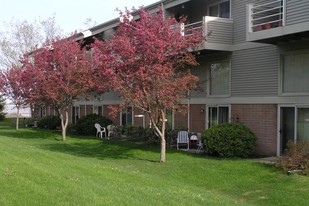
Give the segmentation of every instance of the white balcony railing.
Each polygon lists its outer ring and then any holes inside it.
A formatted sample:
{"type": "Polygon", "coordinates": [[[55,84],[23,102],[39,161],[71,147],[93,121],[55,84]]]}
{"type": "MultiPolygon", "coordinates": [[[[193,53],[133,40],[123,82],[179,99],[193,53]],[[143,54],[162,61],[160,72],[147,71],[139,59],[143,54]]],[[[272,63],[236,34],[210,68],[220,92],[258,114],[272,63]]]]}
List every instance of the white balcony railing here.
{"type": "Polygon", "coordinates": [[[284,26],[285,22],[284,24],[285,6],[286,0],[273,0],[273,1],[263,4],[249,4],[249,32],[255,32],[268,29],[284,26]]]}
{"type": "Polygon", "coordinates": [[[196,31],[200,32],[206,37],[206,41],[204,43],[204,49],[217,50],[231,51],[231,46],[233,43],[233,19],[222,18],[218,17],[204,16],[202,21],[195,22],[188,24],[179,24],[171,26],[171,29],[178,30],[183,36],[187,36],[191,35],[196,31]]]}

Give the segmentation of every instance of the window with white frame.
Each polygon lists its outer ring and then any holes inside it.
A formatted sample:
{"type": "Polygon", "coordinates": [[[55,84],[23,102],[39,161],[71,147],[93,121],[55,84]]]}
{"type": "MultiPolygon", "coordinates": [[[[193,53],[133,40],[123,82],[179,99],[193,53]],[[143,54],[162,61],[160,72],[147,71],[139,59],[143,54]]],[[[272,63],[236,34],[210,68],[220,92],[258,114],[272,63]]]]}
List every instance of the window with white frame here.
{"type": "Polygon", "coordinates": [[[133,111],[132,106],[128,106],[128,107],[122,110],[121,119],[122,126],[128,125],[132,125],[133,123],[133,111]]]}
{"type": "Polygon", "coordinates": [[[215,125],[221,124],[224,123],[229,122],[230,111],[229,106],[209,106],[208,109],[208,123],[207,127],[209,128],[215,125]]]}
{"type": "Polygon", "coordinates": [[[229,61],[224,61],[213,63],[209,65],[209,95],[229,95],[230,91],[230,61],[228,60],[229,61]]]}
{"type": "Polygon", "coordinates": [[[80,113],[80,108],[77,106],[72,106],[72,123],[75,124],[76,124],[76,123],[78,120],[80,116],[79,111],[80,113]]]}
{"type": "Polygon", "coordinates": [[[209,6],[209,16],[225,18],[230,18],[230,0],[226,1],[222,1],[216,4],[211,4],[213,5],[209,6]]]}
{"type": "Polygon", "coordinates": [[[166,112],[166,117],[167,121],[166,128],[169,129],[174,129],[174,125],[173,110],[171,109],[167,109],[166,112]]]}
{"type": "Polygon", "coordinates": [[[287,94],[292,93],[292,94],[299,93],[309,93],[309,80],[308,82],[309,76],[309,52],[301,52],[303,53],[299,53],[287,54],[282,56],[282,92],[283,94],[287,94]]]}
{"type": "Polygon", "coordinates": [[[297,141],[309,141],[309,108],[298,108],[297,111],[297,141]]]}

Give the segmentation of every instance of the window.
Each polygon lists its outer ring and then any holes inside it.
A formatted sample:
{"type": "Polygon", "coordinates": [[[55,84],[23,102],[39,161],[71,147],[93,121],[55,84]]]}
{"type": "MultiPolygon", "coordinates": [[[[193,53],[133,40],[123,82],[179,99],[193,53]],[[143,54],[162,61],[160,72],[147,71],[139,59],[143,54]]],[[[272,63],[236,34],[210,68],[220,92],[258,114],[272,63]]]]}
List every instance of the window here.
{"type": "Polygon", "coordinates": [[[283,154],[287,148],[287,145],[288,141],[298,142],[301,141],[309,141],[309,107],[307,106],[299,106],[295,105],[297,106],[284,106],[280,107],[280,128],[279,132],[280,136],[280,154],[283,154]]]}
{"type": "Polygon", "coordinates": [[[209,9],[209,15],[211,16],[225,18],[230,18],[230,1],[223,1],[223,2],[216,4],[210,6],[209,9]]]}
{"type": "Polygon", "coordinates": [[[132,125],[133,123],[133,115],[132,106],[128,106],[128,107],[122,110],[121,120],[122,126],[128,125],[132,125]]]}
{"type": "Polygon", "coordinates": [[[167,109],[166,112],[166,120],[167,118],[166,127],[168,129],[174,129],[174,126],[173,122],[174,124],[173,117],[173,110],[171,109],[167,109]]]}
{"type": "Polygon", "coordinates": [[[39,113],[41,118],[46,116],[46,107],[45,106],[41,106],[39,110],[39,113]]]}
{"type": "Polygon", "coordinates": [[[209,85],[209,95],[229,95],[230,87],[230,61],[221,61],[223,62],[214,63],[210,64],[209,73],[210,78],[209,85]]]}
{"type": "Polygon", "coordinates": [[[72,109],[72,123],[75,124],[76,124],[76,123],[79,118],[79,107],[77,107],[73,106],[72,109]]]}
{"type": "Polygon", "coordinates": [[[229,107],[227,106],[211,106],[209,107],[208,108],[208,128],[209,128],[215,125],[224,123],[229,122],[229,107]]]}
{"type": "Polygon", "coordinates": [[[93,109],[93,114],[103,115],[102,114],[102,106],[94,106],[93,109]]]}
{"type": "Polygon", "coordinates": [[[308,93],[309,91],[309,80],[308,82],[309,76],[309,52],[305,53],[300,53],[284,55],[282,61],[282,93],[287,93],[285,94],[292,93],[308,93]]]}
{"type": "Polygon", "coordinates": [[[297,111],[297,141],[309,141],[309,108],[298,108],[297,111]]]}

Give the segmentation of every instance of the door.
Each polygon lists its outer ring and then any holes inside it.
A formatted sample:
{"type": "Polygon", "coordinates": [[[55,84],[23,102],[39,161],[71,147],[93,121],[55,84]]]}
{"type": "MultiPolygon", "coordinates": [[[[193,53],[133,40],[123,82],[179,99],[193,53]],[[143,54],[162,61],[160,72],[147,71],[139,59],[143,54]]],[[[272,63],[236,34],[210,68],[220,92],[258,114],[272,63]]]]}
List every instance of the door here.
{"type": "Polygon", "coordinates": [[[287,142],[290,140],[294,141],[295,137],[295,107],[281,107],[280,110],[280,153],[282,155],[287,147],[287,142]]]}

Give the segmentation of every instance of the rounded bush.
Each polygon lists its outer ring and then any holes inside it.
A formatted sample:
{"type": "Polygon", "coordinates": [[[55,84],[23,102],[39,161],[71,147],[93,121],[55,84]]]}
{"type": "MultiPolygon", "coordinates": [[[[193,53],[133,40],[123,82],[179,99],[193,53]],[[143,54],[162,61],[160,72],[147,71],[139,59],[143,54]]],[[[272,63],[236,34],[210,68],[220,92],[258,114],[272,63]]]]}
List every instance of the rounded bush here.
{"type": "Polygon", "coordinates": [[[48,129],[52,130],[59,129],[61,126],[61,121],[59,117],[57,116],[53,116],[54,115],[50,116],[47,116],[43,117],[38,120],[37,125],[40,128],[48,129]]]}
{"type": "Polygon", "coordinates": [[[204,144],[204,148],[206,153],[213,156],[226,157],[243,157],[241,158],[247,157],[252,154],[255,149],[256,145],[256,137],[254,133],[250,129],[244,125],[240,123],[225,123],[223,124],[217,125],[210,128],[202,133],[202,136],[204,144]]]}
{"type": "Polygon", "coordinates": [[[78,134],[85,135],[92,135],[96,134],[96,128],[94,127],[95,123],[99,123],[102,127],[105,127],[113,123],[110,119],[106,118],[106,117],[95,114],[90,114],[80,118],[77,122],[75,127],[78,134]]]}

